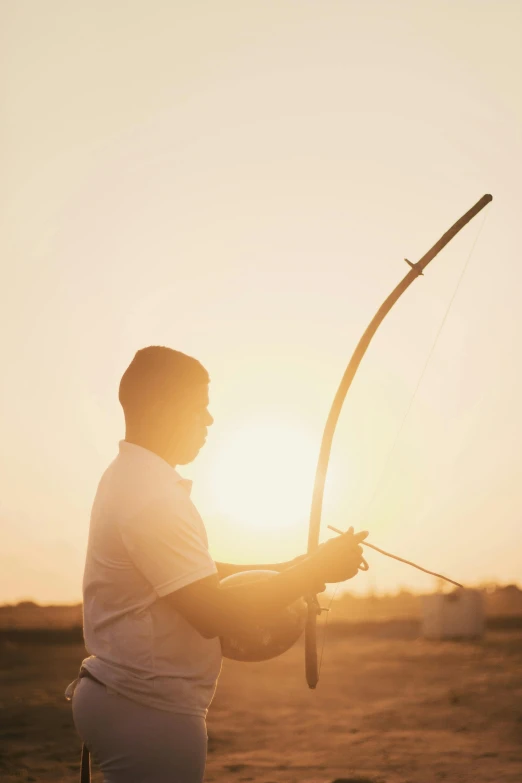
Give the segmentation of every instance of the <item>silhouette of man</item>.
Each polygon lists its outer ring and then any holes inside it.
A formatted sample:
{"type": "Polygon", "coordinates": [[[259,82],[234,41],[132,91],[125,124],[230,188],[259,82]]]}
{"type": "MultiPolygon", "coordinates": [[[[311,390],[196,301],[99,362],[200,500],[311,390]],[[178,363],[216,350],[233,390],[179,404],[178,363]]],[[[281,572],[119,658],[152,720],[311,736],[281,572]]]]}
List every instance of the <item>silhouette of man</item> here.
{"type": "Polygon", "coordinates": [[[166,347],[154,346],[139,350],[121,379],[119,397],[125,416],[126,431],[117,455],[101,478],[92,509],[84,578],[84,637],[89,656],[82,664],[83,674],[73,695],[73,716],[77,730],[103,772],[105,783],[201,783],[204,773],[207,743],[205,720],[221,667],[220,635],[255,632],[258,625],[301,596],[323,592],[326,582],[341,582],[356,575],[363,554],[359,542],[367,535],[348,533],[326,542],[315,554],[286,563],[256,566],[215,563],[209,552],[204,524],[190,498],[191,483],[180,476],[175,467],[193,461],[204,444],[213,419],[208,409],[209,374],[196,359],[166,347]],[[279,573],[252,584],[220,589],[220,578],[253,568],[269,568],[279,573]]]}

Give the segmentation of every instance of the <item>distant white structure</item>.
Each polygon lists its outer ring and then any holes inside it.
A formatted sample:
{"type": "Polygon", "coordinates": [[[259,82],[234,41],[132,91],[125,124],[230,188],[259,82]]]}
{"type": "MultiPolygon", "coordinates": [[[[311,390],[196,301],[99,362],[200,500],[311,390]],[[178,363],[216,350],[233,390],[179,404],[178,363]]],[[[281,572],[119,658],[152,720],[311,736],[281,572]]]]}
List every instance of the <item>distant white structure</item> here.
{"type": "Polygon", "coordinates": [[[482,595],[479,591],[470,589],[460,589],[448,594],[438,593],[422,597],[422,630],[424,638],[431,639],[480,638],[484,632],[484,612],[482,595]]]}

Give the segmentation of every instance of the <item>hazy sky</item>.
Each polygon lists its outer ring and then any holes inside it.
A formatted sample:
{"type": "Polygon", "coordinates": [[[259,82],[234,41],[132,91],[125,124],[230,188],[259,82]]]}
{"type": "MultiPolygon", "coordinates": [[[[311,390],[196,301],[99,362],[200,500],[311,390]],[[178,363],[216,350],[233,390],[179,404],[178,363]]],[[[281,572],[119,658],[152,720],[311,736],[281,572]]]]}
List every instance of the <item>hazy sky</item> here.
{"type": "MultiPolygon", "coordinates": [[[[495,197],[422,382],[382,478],[383,466],[484,217],[480,215],[431,265],[393,309],[364,360],[346,402],[334,445],[324,524],[367,526],[373,542],[467,583],[520,580],[522,507],[521,222],[522,144],[522,4],[514,0],[387,0],[115,1],[2,0],[0,26],[2,96],[0,210],[2,377],[0,419],[0,600],[78,601],[90,508],[99,477],[116,452],[124,421],[116,398],[119,378],[138,347],[162,343],[199,357],[210,371],[214,425],[205,451],[182,473],[194,479],[193,497],[205,519],[214,558],[239,562],[286,559],[305,550],[314,467],[327,411],[354,346],[381,301],[408,270],[402,258],[417,259],[486,191],[495,197]]],[[[373,554],[370,571],[349,585],[358,589],[433,588],[433,579],[373,554]]]]}

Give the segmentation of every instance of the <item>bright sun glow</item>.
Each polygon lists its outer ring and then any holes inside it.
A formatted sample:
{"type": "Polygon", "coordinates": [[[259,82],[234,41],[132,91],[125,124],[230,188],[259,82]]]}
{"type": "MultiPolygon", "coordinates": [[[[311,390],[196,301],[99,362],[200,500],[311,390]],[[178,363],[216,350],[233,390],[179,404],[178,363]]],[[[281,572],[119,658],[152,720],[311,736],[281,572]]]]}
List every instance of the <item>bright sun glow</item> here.
{"type": "Polygon", "coordinates": [[[216,462],[212,478],[212,487],[216,511],[235,521],[241,521],[251,530],[273,529],[277,528],[288,531],[306,519],[308,515],[318,447],[307,433],[284,422],[271,421],[245,425],[224,437],[216,452],[216,462]]]}

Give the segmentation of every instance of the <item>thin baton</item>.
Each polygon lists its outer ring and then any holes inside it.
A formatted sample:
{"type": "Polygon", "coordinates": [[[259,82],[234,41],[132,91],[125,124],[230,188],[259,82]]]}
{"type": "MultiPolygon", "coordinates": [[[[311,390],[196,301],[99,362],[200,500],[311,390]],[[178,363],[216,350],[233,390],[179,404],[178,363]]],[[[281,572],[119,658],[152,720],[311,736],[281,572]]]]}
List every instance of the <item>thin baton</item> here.
{"type": "MultiPolygon", "coordinates": [[[[374,545],[366,541],[361,541],[362,545],[366,546],[386,556],[411,566],[423,572],[441,579],[451,583],[463,589],[463,585],[445,576],[426,569],[410,561],[385,551],[374,545]]],[[[328,528],[342,536],[344,532],[328,524],[328,528]]]]}

